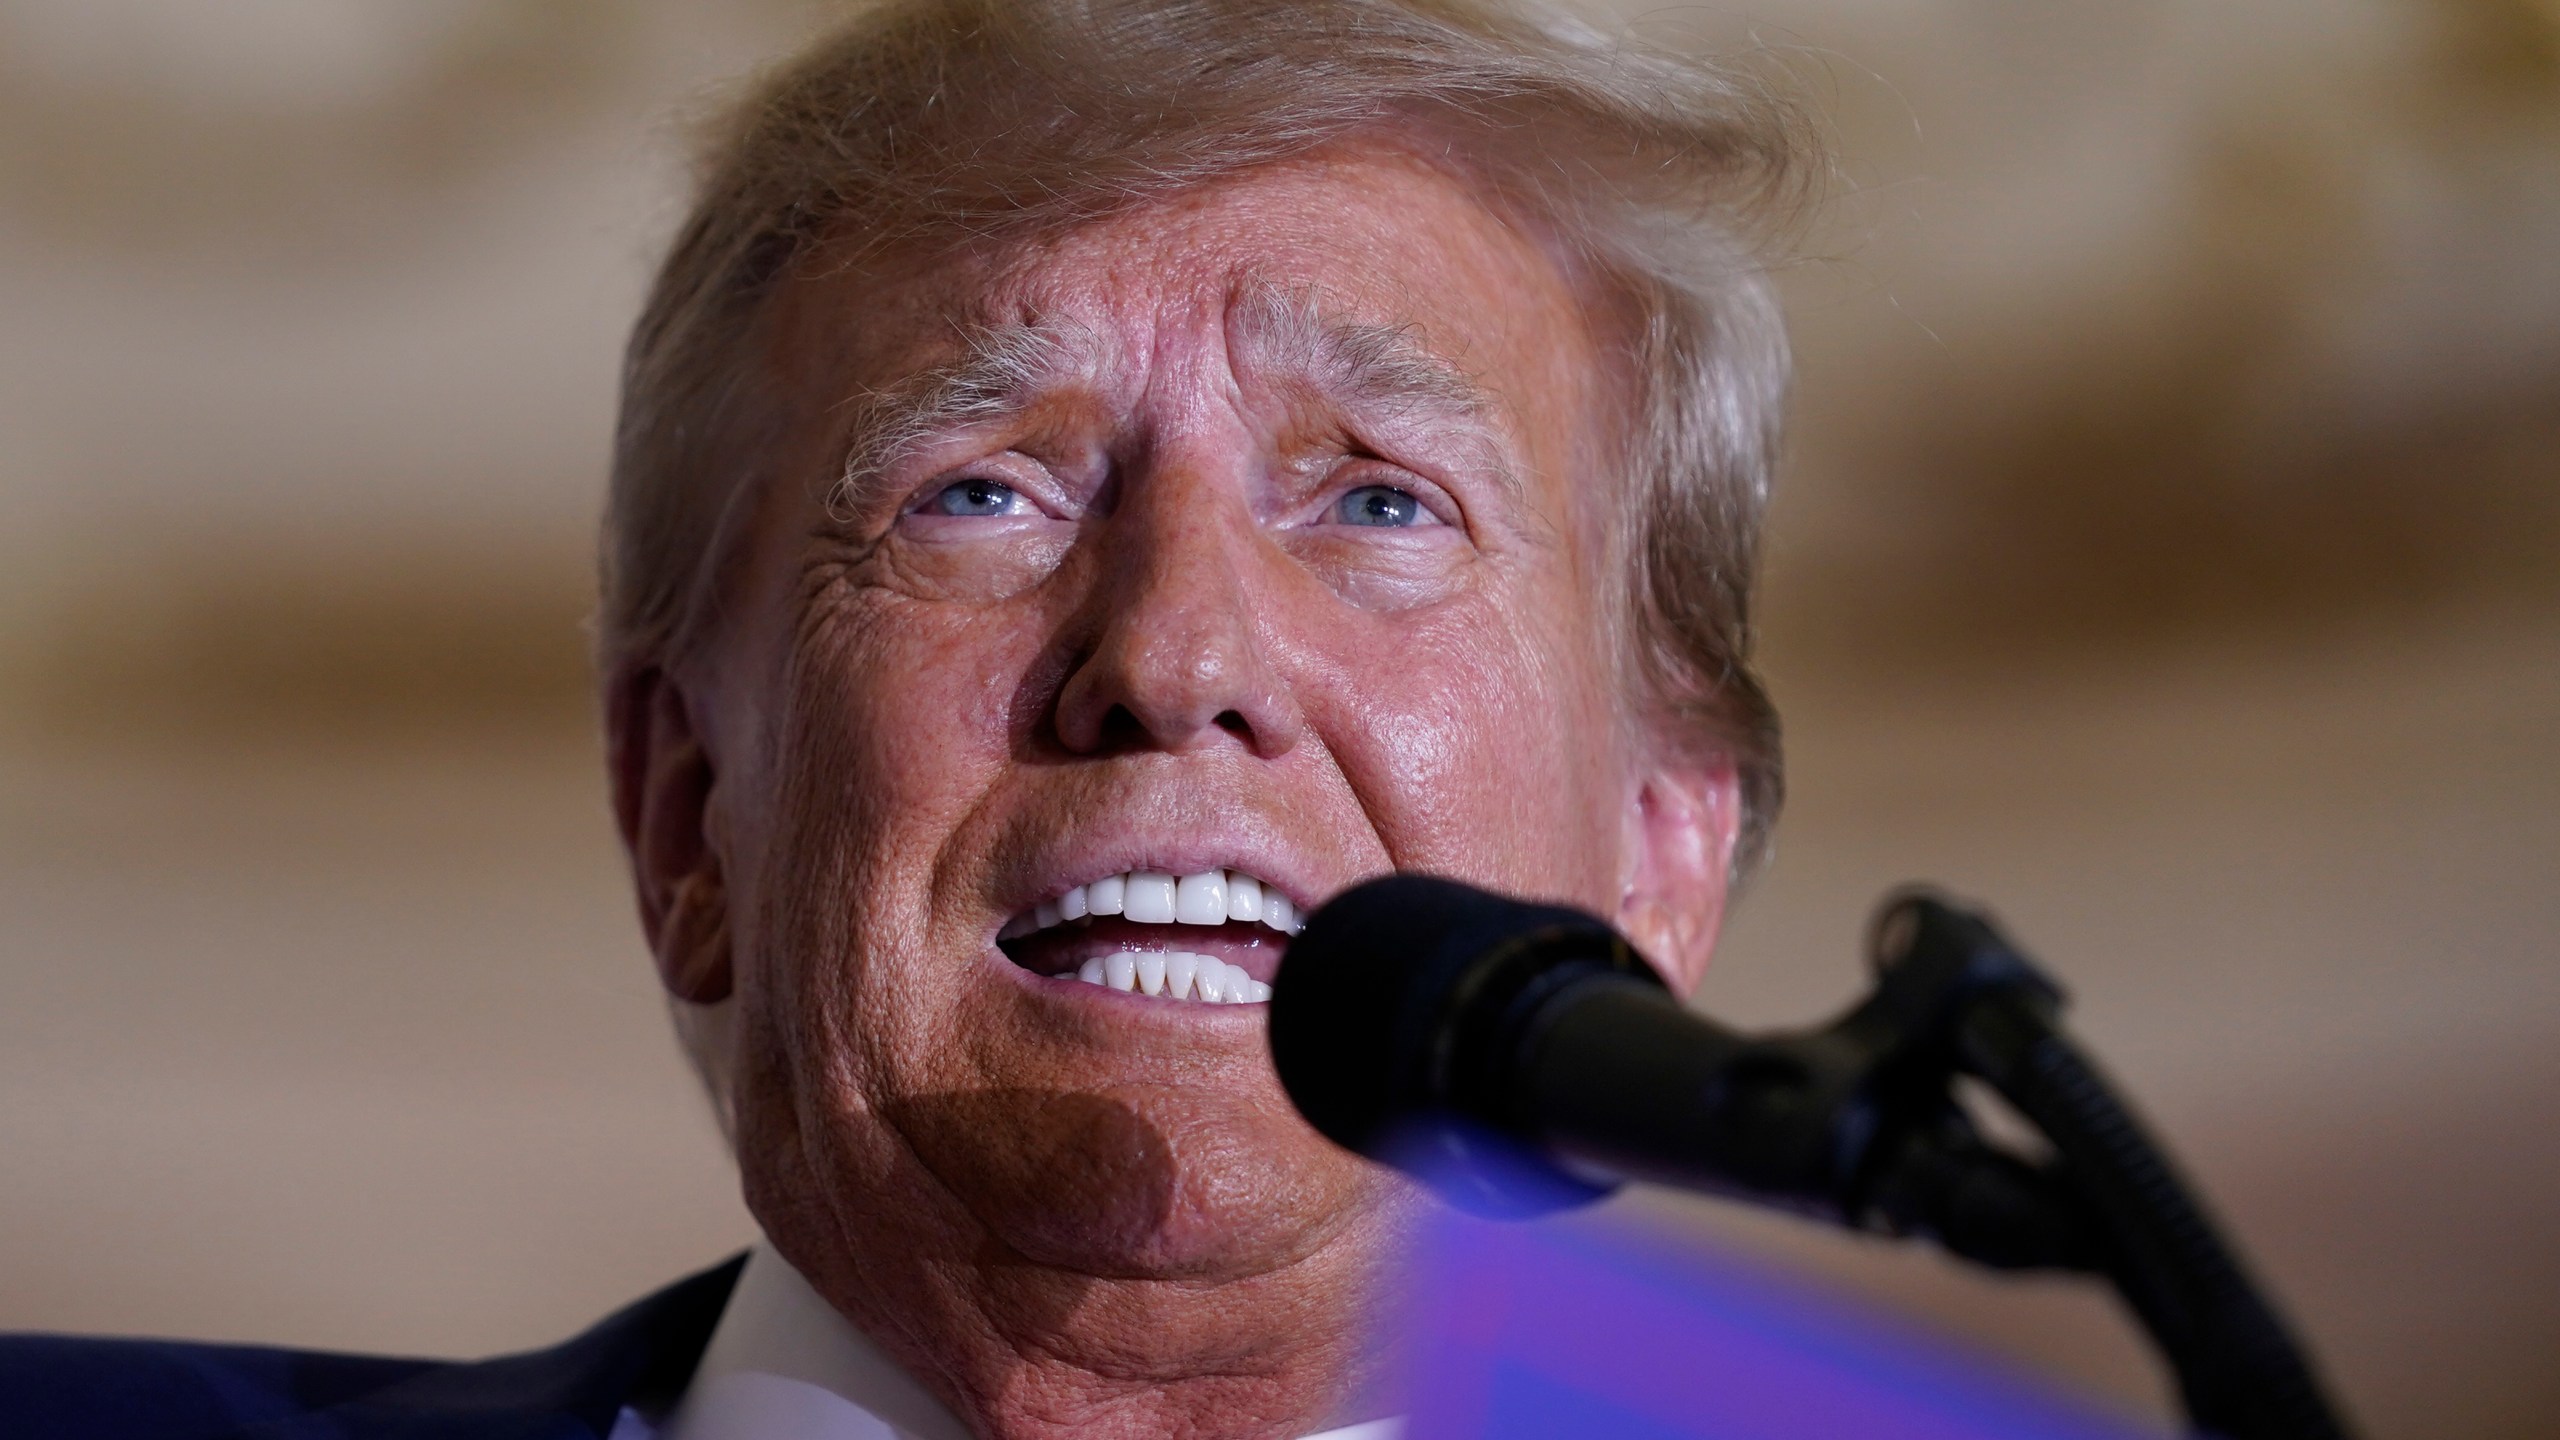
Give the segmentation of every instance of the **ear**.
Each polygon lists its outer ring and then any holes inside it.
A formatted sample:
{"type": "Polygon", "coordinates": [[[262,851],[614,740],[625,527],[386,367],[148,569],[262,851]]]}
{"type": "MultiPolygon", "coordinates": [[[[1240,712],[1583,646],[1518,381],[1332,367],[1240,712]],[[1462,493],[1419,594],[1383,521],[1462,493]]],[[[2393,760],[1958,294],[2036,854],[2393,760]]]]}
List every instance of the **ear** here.
{"type": "Polygon", "coordinates": [[[724,871],[708,829],[715,779],[710,756],[700,738],[686,691],[664,668],[648,665],[617,670],[607,687],[608,762],[616,821],[632,867],[641,922],[666,990],[677,999],[696,1004],[716,1003],[730,994],[733,978],[728,902],[724,871]]]}
{"type": "Polygon", "coordinates": [[[1737,770],[1728,758],[1714,756],[1658,764],[1638,776],[1628,799],[1624,876],[1616,923],[1685,999],[1703,978],[1720,930],[1730,883],[1730,866],[1739,827],[1740,794],[1737,770]]]}

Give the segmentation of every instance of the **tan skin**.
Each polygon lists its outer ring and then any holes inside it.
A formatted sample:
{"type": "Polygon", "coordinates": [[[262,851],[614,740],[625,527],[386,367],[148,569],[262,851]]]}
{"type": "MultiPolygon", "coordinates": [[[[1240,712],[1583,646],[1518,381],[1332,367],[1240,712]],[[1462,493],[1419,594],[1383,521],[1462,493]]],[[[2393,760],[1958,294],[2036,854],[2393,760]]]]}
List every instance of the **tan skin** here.
{"type": "Polygon", "coordinates": [[[830,1300],[985,1435],[1290,1436],[1359,1418],[1378,1404],[1363,1290],[1420,1201],[1401,1181],[1327,1144],[1294,1116],[1269,1067],[1260,1008],[1156,1001],[1033,972],[995,945],[1000,926],[1067,886],[1126,869],[1244,868],[1310,905],[1368,875],[1413,868],[1585,905],[1617,918],[1684,992],[1700,977],[1720,921],[1738,804],[1730,765],[1653,745],[1620,696],[1612,658],[1604,349],[1574,285],[1536,244],[1439,171],[1379,145],[1259,171],[1032,246],[801,280],[779,299],[766,362],[788,417],[720,616],[683,662],[627,667],[613,682],[617,796],[650,940],[675,996],[738,1003],[737,1140],[748,1203],[774,1243],[830,1300]],[[964,422],[931,430],[829,505],[865,397],[949,359],[971,328],[1029,322],[1070,338],[1064,370],[964,422]],[[1354,396],[1266,332],[1272,295],[1407,339],[1483,393],[1471,423],[1354,396]]]}

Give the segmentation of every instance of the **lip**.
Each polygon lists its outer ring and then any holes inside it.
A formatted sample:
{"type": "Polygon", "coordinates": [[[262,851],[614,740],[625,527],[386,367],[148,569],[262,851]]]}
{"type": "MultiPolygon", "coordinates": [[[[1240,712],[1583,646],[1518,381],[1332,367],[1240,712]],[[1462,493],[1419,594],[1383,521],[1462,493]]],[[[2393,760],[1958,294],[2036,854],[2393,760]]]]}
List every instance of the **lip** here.
{"type": "MultiPolygon", "coordinates": [[[[1312,808],[1284,801],[1262,777],[1221,774],[1184,765],[1180,771],[1118,774],[1078,793],[1014,811],[1008,833],[993,836],[981,885],[984,956],[1033,996],[1056,1006],[1057,1023],[1084,1029],[1099,1043],[1131,1026],[1163,1036],[1259,1035],[1260,1020],[1225,1012],[1260,1010],[1260,1006],[1174,1001],[1087,984],[1061,963],[1065,949],[1096,949],[1069,925],[998,943],[1005,926],[1078,885],[1116,874],[1150,870],[1180,877],[1220,868],[1250,874],[1305,913],[1366,872],[1388,868],[1359,843],[1368,833],[1355,813],[1347,833],[1333,806],[1312,808]]],[[[1149,949],[1210,953],[1268,984],[1280,965],[1286,944],[1243,945],[1248,927],[1232,921],[1223,926],[1154,925],[1143,935],[1104,932],[1102,950],[1149,949]]]]}
{"type": "Polygon", "coordinates": [[[1007,885],[989,940],[1010,920],[1062,895],[1068,890],[1111,875],[1148,870],[1180,877],[1215,870],[1240,870],[1284,895],[1301,914],[1309,913],[1338,887],[1315,878],[1315,866],[1269,838],[1235,834],[1208,836],[1193,834],[1177,840],[1136,835],[1096,836],[1089,827],[1060,849],[1071,854],[1018,867],[1019,880],[1007,885]]]}

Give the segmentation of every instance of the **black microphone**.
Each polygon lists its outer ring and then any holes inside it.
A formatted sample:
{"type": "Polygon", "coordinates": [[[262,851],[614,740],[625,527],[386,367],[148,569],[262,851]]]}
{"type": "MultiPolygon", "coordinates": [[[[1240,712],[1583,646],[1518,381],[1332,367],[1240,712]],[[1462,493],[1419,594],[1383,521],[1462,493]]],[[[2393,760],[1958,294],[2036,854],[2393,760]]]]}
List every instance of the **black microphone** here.
{"type": "Polygon", "coordinates": [[[2059,996],[1974,916],[1915,892],[1901,900],[1878,945],[1931,956],[1893,966],[1871,999],[1819,1029],[1744,1037],[1686,1008],[1616,930],[1584,911],[1519,901],[1440,878],[1401,873],[1353,887],[1316,911],[1290,945],[1269,1004],[1269,1040],[1280,1080],[1304,1117],[1336,1144],[1419,1177],[1459,1209],[1518,1218],[1589,1203],[1629,1180],[1718,1194],[1874,1232],[1929,1236],[1969,1259],[2004,1268],[2092,1266],[2089,1234],[2049,1174],[1986,1144],[1947,1094],[1945,1048],[1933,1042],[1949,1009],[1992,985],[2058,1004],[2059,996]]]}
{"type": "Polygon", "coordinates": [[[1269,1039],[1280,1079],[1304,1117],[1339,1145],[1418,1175],[1461,1209],[1517,1217],[1589,1201],[1632,1179],[1748,1196],[1770,1204],[1837,1212],[1856,1176],[1875,1126],[1852,1094],[1858,1066],[1825,1063],[1819,1035],[1780,1045],[1746,1039],[1687,1009],[1617,931],[1587,912],[1514,900],[1444,879],[1401,873],[1354,887],[1316,911],[1290,946],[1269,1004],[1269,1039]]]}

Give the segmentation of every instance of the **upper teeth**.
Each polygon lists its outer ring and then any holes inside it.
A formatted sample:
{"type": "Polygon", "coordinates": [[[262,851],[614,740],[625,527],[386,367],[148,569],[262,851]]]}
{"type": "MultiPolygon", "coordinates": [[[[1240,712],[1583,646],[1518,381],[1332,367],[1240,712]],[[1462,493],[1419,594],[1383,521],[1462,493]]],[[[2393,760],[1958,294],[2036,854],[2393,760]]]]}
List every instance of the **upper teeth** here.
{"type": "Polygon", "coordinates": [[[1153,871],[1124,872],[1073,887],[1054,900],[1040,902],[1030,914],[1016,917],[1004,927],[998,938],[1008,939],[1088,916],[1118,916],[1133,923],[1215,925],[1231,921],[1261,923],[1285,935],[1295,935],[1302,926],[1293,901],[1243,871],[1214,870],[1180,877],[1153,871]]]}

